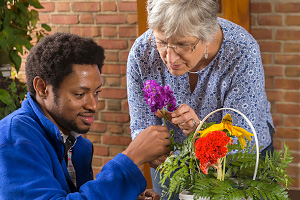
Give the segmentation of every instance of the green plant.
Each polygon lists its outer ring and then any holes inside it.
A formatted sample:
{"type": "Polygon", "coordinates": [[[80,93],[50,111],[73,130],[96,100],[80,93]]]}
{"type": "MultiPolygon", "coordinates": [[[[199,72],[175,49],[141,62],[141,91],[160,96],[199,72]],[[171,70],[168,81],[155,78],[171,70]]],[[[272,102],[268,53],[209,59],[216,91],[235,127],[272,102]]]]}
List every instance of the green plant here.
{"type": "Polygon", "coordinates": [[[0,3],[0,53],[7,55],[12,65],[18,73],[22,62],[21,55],[24,55],[24,52],[29,51],[33,45],[31,43],[35,37],[37,42],[46,34],[46,31],[51,31],[51,28],[46,24],[41,24],[40,28],[37,27],[37,23],[39,19],[38,11],[33,8],[39,9],[43,8],[38,0],[1,0],[0,3]]]}
{"type": "Polygon", "coordinates": [[[1,76],[0,77],[0,120],[10,113],[17,109],[21,107],[21,102],[25,97],[27,91],[25,83],[22,82],[16,78],[15,79],[5,78],[1,76]]]}
{"type": "MultiPolygon", "coordinates": [[[[172,198],[174,194],[179,193],[185,190],[193,194],[195,199],[202,197],[209,197],[211,200],[216,199],[246,199],[249,197],[252,199],[288,199],[287,190],[288,186],[292,183],[292,179],[286,174],[286,169],[288,165],[293,159],[290,155],[289,148],[284,144],[284,151],[274,151],[271,155],[267,153],[264,158],[260,157],[255,181],[253,178],[253,173],[256,167],[256,163],[255,144],[251,149],[248,140],[244,148],[239,143],[226,146],[228,151],[222,159],[223,164],[222,173],[222,179],[218,179],[218,169],[209,167],[207,174],[202,172],[201,164],[194,150],[195,143],[193,132],[181,145],[174,144],[181,151],[179,155],[174,154],[169,156],[163,164],[158,167],[157,171],[160,175],[161,183],[164,188],[163,195],[172,198]],[[169,188],[164,185],[169,178],[169,188]],[[235,151],[234,154],[229,152],[235,151]]],[[[208,129],[213,124],[204,124],[200,132],[208,129]]],[[[223,131],[227,133],[227,137],[231,137],[227,129],[223,131]]],[[[206,167],[216,165],[209,163],[206,167]]],[[[211,142],[210,145],[214,146],[211,142]]]]}

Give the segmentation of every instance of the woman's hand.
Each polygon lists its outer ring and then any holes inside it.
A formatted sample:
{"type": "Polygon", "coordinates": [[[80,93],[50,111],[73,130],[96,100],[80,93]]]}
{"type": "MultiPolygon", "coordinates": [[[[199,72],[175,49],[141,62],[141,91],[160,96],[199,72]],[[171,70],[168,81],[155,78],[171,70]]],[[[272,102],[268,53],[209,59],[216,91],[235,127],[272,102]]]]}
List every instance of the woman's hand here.
{"type": "MultiPolygon", "coordinates": [[[[166,111],[165,113],[167,117],[167,120],[174,124],[176,126],[177,126],[182,129],[183,133],[188,136],[191,133],[195,131],[197,127],[200,123],[200,121],[198,117],[192,108],[186,104],[183,104],[177,108],[174,112],[168,112],[166,111]]],[[[162,118],[162,111],[158,111],[154,114],[159,117],[162,118]]]]}

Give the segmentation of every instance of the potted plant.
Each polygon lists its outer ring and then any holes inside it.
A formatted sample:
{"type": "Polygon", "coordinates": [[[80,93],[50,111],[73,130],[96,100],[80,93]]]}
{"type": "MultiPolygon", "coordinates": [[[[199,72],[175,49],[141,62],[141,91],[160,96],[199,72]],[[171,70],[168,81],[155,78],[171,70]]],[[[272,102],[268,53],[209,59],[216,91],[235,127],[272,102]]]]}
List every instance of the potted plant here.
{"type": "Polygon", "coordinates": [[[33,45],[31,42],[34,41],[38,42],[43,36],[47,34],[47,31],[51,31],[51,28],[46,24],[41,24],[41,27],[36,26],[39,19],[39,15],[37,9],[43,8],[38,0],[1,0],[0,3],[0,66],[1,88],[0,97],[1,109],[4,105],[9,108],[3,113],[7,114],[8,110],[12,111],[20,106],[20,101],[16,101],[16,94],[21,101],[24,97],[23,93],[25,84],[15,78],[13,79],[6,79],[3,77],[10,77],[11,66],[18,74],[22,61],[21,56],[30,50],[33,45]],[[14,92],[22,92],[19,94],[14,92]]]}
{"type": "MultiPolygon", "coordinates": [[[[200,123],[196,130],[181,144],[175,143],[173,139],[174,135],[174,131],[170,130],[172,144],[169,148],[176,153],[171,153],[164,162],[157,169],[157,176],[160,176],[160,182],[163,188],[163,195],[171,199],[175,193],[179,193],[180,200],[187,200],[226,199],[230,200],[235,199],[288,199],[288,195],[286,190],[293,180],[286,173],[287,166],[292,160],[288,147],[285,144],[285,151],[275,151],[271,154],[267,153],[265,157],[259,156],[260,148],[258,145],[257,134],[251,122],[244,114],[237,110],[230,108],[220,108],[207,115],[200,123]],[[239,113],[251,127],[252,133],[232,124],[231,115],[227,114],[220,124],[210,123],[205,123],[205,120],[213,114],[223,110],[228,110],[239,113]],[[255,144],[251,146],[250,141],[255,138],[255,144]],[[166,180],[169,180],[169,186],[165,187],[166,180]]],[[[171,112],[176,109],[176,101],[173,95],[173,91],[166,85],[163,87],[153,80],[147,80],[144,84],[143,93],[146,102],[150,107],[152,112],[156,112],[160,111],[166,126],[166,110],[171,112]]]]}
{"type": "Polygon", "coordinates": [[[259,157],[259,150],[256,132],[249,119],[239,111],[231,108],[221,108],[211,113],[204,118],[199,125],[194,134],[191,134],[183,143],[183,145],[175,144],[181,152],[179,155],[170,155],[166,160],[157,170],[160,174],[162,178],[161,182],[162,186],[168,177],[170,179],[169,186],[165,191],[164,195],[168,195],[170,200],[175,193],[180,193],[179,195],[181,200],[196,199],[283,199],[288,199],[288,195],[286,190],[293,180],[286,174],[286,169],[288,165],[292,160],[288,147],[284,145],[285,149],[284,153],[275,151],[271,154],[267,153],[264,158],[259,157]],[[232,120],[229,114],[225,116],[220,124],[205,124],[205,120],[211,115],[222,110],[230,110],[238,113],[243,116],[251,128],[254,135],[248,132],[240,127],[232,125],[232,120]],[[251,136],[254,136],[256,144],[250,147],[251,136]],[[232,142],[234,137],[238,138],[236,145],[232,142]]]}

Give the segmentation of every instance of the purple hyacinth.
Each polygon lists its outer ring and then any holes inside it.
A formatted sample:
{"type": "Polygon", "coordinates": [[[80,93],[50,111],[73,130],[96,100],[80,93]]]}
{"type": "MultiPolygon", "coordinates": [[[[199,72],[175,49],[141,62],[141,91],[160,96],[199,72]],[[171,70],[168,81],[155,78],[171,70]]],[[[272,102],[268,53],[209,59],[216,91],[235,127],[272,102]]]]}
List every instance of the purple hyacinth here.
{"type": "Polygon", "coordinates": [[[164,107],[167,106],[167,110],[171,112],[175,110],[176,110],[176,100],[174,96],[173,95],[174,93],[168,85],[166,85],[163,87],[158,84],[160,83],[156,83],[155,80],[147,80],[144,84],[143,82],[144,88],[143,87],[144,95],[144,99],[149,106],[150,106],[151,112],[157,112],[155,111],[160,110],[164,107]]]}

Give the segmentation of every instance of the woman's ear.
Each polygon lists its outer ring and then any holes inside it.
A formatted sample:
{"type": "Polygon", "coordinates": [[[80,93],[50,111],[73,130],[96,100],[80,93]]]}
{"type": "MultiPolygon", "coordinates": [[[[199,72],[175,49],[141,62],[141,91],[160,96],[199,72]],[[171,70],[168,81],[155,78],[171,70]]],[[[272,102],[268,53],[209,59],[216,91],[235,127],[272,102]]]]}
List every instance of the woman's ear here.
{"type": "Polygon", "coordinates": [[[40,97],[41,99],[45,99],[46,98],[48,94],[47,85],[44,79],[38,76],[36,76],[33,81],[33,85],[36,92],[36,95],[40,97]]]}

